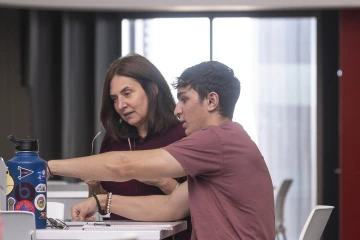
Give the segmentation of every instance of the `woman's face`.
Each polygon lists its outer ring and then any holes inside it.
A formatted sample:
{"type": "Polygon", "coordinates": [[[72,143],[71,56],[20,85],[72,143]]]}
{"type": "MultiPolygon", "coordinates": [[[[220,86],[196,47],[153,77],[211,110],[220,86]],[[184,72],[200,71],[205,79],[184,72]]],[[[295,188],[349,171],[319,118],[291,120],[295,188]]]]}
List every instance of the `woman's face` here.
{"type": "Polygon", "coordinates": [[[131,125],[137,127],[138,131],[144,130],[145,123],[145,119],[147,114],[148,108],[148,99],[146,94],[139,82],[132,78],[128,77],[115,75],[110,83],[110,96],[113,101],[114,107],[116,111],[121,117],[125,121],[131,125]]]}

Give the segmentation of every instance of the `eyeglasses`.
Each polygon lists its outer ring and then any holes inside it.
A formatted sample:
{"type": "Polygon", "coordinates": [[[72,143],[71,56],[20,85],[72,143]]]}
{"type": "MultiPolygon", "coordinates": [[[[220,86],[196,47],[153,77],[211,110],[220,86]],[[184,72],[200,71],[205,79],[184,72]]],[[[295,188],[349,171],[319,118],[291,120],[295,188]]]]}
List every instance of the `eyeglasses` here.
{"type": "Polygon", "coordinates": [[[70,228],[62,221],[63,220],[51,218],[47,218],[48,222],[52,225],[52,227],[59,229],[62,229],[66,230],[70,228]]]}

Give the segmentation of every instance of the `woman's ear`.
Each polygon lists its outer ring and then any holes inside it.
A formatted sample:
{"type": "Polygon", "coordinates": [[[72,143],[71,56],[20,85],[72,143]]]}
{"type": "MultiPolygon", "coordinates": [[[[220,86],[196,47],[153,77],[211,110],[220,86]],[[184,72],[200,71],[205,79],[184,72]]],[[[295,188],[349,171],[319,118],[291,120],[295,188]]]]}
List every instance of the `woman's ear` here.
{"type": "Polygon", "coordinates": [[[217,110],[219,107],[219,98],[218,94],[214,92],[210,92],[208,95],[207,99],[208,109],[211,112],[217,110]]]}

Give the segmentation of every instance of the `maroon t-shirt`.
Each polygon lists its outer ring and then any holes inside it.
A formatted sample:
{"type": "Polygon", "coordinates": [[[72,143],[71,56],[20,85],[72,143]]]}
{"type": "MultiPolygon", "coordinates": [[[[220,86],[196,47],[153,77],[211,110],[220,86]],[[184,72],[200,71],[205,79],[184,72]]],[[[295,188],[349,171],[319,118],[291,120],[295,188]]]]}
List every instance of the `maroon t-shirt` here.
{"type": "Polygon", "coordinates": [[[179,162],[188,173],[189,199],[193,230],[191,239],[207,239],[225,239],[229,240],[248,239],[275,240],[274,204],[273,187],[270,175],[263,157],[255,144],[240,124],[228,121],[218,126],[211,126],[195,132],[183,139],[164,148],[179,162]]]}
{"type": "MultiPolygon", "coordinates": [[[[182,126],[180,122],[163,134],[151,136],[143,138],[139,137],[130,139],[132,150],[147,150],[160,148],[164,147],[181,139],[186,136],[185,131],[182,126]]],[[[160,195],[165,195],[158,187],[149,185],[136,180],[132,180],[125,182],[102,181],[101,185],[103,189],[114,194],[125,196],[137,196],[160,195]]],[[[118,141],[111,141],[111,139],[106,133],[101,145],[100,152],[101,153],[113,151],[130,151],[128,140],[118,141]]],[[[175,235],[175,239],[179,239],[186,240],[190,239],[191,231],[191,219],[189,217],[185,219],[188,223],[187,230],[179,233],[175,235]]],[[[110,220],[128,220],[128,219],[115,214],[110,214],[110,220]]],[[[188,179],[184,177],[182,178],[177,178],[176,180],[181,183],[188,179]]]]}

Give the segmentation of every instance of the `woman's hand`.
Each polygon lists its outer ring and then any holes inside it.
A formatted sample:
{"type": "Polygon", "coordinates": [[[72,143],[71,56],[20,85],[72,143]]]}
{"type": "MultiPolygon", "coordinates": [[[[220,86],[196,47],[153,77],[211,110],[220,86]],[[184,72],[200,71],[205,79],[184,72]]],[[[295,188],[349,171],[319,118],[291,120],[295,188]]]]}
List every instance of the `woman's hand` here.
{"type": "Polygon", "coordinates": [[[97,220],[93,216],[97,211],[98,209],[96,201],[94,197],[91,197],[87,199],[76,204],[71,207],[71,210],[72,220],[76,221],[91,220],[97,220]]]}
{"type": "Polygon", "coordinates": [[[149,180],[141,179],[136,179],[139,181],[145,183],[145,184],[154,186],[159,187],[164,185],[166,181],[166,178],[160,178],[158,179],[153,179],[149,180]]]}
{"type": "Polygon", "coordinates": [[[100,183],[101,183],[101,181],[93,180],[82,179],[88,186],[89,193],[89,197],[91,197],[93,193],[99,194],[103,194],[107,192],[102,188],[102,187],[100,183]]]}
{"type": "Polygon", "coordinates": [[[82,179],[89,187],[96,188],[100,187],[100,185],[101,181],[93,180],[82,179]]]}
{"type": "Polygon", "coordinates": [[[152,180],[146,179],[137,179],[137,180],[146,184],[158,187],[163,192],[167,195],[171,194],[179,185],[177,181],[175,179],[169,178],[160,178],[158,179],[150,179],[152,180]]]}

